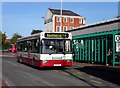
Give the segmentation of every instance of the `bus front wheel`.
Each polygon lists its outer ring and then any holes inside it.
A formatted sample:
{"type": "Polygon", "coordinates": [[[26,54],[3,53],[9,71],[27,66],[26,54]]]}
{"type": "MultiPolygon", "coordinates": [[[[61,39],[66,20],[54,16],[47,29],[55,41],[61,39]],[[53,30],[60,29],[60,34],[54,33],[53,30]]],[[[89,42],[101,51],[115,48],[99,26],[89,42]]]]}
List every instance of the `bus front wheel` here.
{"type": "Polygon", "coordinates": [[[35,68],[35,60],[33,58],[32,63],[32,67],[35,68]]]}

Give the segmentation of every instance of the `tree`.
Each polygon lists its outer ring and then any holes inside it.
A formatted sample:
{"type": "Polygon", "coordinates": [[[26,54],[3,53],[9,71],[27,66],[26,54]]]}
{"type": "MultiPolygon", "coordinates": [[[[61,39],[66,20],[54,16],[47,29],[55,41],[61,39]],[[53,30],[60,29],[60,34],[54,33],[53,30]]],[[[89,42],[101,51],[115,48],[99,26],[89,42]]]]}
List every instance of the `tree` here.
{"type": "Polygon", "coordinates": [[[0,43],[2,43],[2,32],[0,30],[0,43]]]}
{"type": "Polygon", "coordinates": [[[6,32],[2,33],[2,43],[4,46],[5,41],[7,37],[5,33],[6,32]]]}
{"type": "Polygon", "coordinates": [[[14,33],[12,38],[11,39],[11,44],[16,44],[17,43],[17,39],[22,37],[20,34],[16,33],[14,33]]]}
{"type": "Polygon", "coordinates": [[[0,50],[2,50],[2,32],[0,30],[0,50]]]}
{"type": "Polygon", "coordinates": [[[38,33],[43,32],[42,30],[37,30],[33,29],[31,33],[31,35],[38,33]]]}
{"type": "Polygon", "coordinates": [[[7,37],[6,34],[6,32],[2,33],[0,30],[0,50],[5,48],[6,44],[5,42],[7,37]]]}

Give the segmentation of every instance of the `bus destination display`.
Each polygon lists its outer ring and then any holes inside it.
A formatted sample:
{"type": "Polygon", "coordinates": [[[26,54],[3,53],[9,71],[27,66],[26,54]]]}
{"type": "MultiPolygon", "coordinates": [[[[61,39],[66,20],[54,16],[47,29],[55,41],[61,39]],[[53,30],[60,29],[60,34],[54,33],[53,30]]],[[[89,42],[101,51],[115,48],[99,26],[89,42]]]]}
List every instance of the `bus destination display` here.
{"type": "Polygon", "coordinates": [[[45,37],[50,38],[68,38],[70,36],[66,33],[45,33],[45,37]]]}

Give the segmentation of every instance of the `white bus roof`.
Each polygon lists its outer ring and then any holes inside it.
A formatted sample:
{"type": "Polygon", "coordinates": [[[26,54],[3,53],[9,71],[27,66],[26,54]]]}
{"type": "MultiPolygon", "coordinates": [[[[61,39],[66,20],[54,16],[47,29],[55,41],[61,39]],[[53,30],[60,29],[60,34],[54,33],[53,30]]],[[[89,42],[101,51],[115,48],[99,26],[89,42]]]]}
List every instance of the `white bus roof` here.
{"type": "Polygon", "coordinates": [[[53,34],[51,33],[56,33],[57,34],[58,33],[63,34],[61,33],[65,33],[69,34],[69,32],[43,32],[39,33],[28,36],[20,38],[17,39],[17,42],[27,40],[35,39],[40,37],[41,35],[42,34],[49,33],[53,34]]]}

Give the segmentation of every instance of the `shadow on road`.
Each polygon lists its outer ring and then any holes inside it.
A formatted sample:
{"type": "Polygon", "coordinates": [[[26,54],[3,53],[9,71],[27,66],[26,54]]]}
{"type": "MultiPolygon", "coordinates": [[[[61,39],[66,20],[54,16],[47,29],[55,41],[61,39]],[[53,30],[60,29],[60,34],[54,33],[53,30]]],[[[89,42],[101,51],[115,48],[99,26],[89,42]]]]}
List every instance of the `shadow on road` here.
{"type": "MultiPolygon", "coordinates": [[[[69,69],[69,67],[58,67],[60,66],[56,67],[34,67],[31,65],[24,63],[22,63],[22,64],[33,68],[37,70],[42,70],[46,71],[49,70],[62,70],[69,69]]],[[[18,63],[20,63],[19,61],[18,63]]]]}
{"type": "Polygon", "coordinates": [[[44,67],[42,68],[38,67],[34,67],[35,69],[40,70],[45,70],[43,71],[52,70],[64,70],[69,68],[61,67],[44,67]]]}
{"type": "Polygon", "coordinates": [[[91,75],[102,79],[110,82],[115,84],[120,85],[120,74],[120,69],[118,69],[119,71],[115,71],[113,70],[118,70],[116,68],[112,68],[99,66],[86,66],[81,68],[77,67],[79,68],[74,68],[80,71],[84,72],[91,75]],[[105,69],[106,69],[106,70],[105,71],[105,69]]]}

